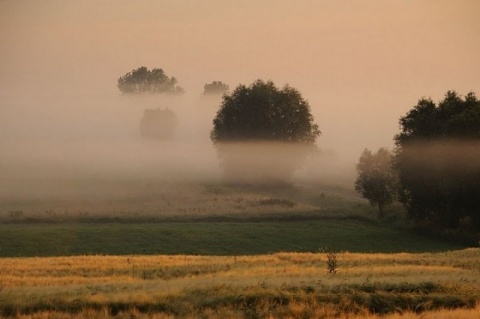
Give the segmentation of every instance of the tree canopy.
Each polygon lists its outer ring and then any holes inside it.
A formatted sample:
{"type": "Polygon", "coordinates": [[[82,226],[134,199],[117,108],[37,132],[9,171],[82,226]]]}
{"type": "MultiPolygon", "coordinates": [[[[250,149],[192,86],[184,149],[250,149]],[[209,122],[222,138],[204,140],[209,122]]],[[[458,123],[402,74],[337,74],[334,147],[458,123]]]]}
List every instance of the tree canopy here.
{"type": "Polygon", "coordinates": [[[206,95],[222,95],[228,92],[229,88],[229,86],[221,81],[213,81],[212,83],[206,84],[204,86],[204,90],[203,94],[206,95]]]}
{"type": "Polygon", "coordinates": [[[401,189],[401,199],[407,209],[409,216],[417,220],[429,222],[446,228],[471,227],[480,231],[480,102],[473,93],[469,93],[464,99],[454,91],[448,91],[443,100],[436,104],[430,99],[421,99],[400,121],[401,132],[395,138],[397,148],[395,160],[395,166],[399,174],[401,189]]]}
{"type": "Polygon", "coordinates": [[[398,177],[392,166],[392,155],[386,148],[380,148],[376,153],[372,153],[368,148],[364,150],[356,166],[357,172],[357,178],[355,182],[355,189],[373,205],[377,205],[379,209],[379,216],[384,218],[384,207],[392,203],[396,196],[397,192],[397,183],[398,177]]]}
{"type": "Polygon", "coordinates": [[[184,93],[184,89],[177,85],[177,79],[174,77],[168,77],[162,69],[156,68],[149,70],[146,67],[142,66],[127,73],[118,79],[118,87],[121,92],[125,94],[163,94],[167,93],[174,94],[179,94],[184,93]]]}
{"type": "Polygon", "coordinates": [[[214,143],[244,141],[269,141],[314,144],[320,132],[310,111],[310,106],[297,90],[287,85],[281,91],[270,81],[266,82],[258,80],[249,86],[240,85],[230,94],[224,96],[219,110],[213,122],[213,129],[211,133],[211,138],[214,143]]]}
{"type": "Polygon", "coordinates": [[[315,142],[320,133],[318,127],[315,123],[308,103],[296,89],[286,86],[282,89],[278,89],[271,81],[265,82],[261,80],[257,80],[249,86],[239,85],[232,93],[224,95],[221,105],[213,122],[213,128],[211,132],[211,139],[215,144],[227,178],[235,182],[262,184],[282,184],[288,181],[292,174],[315,148],[315,142]]]}

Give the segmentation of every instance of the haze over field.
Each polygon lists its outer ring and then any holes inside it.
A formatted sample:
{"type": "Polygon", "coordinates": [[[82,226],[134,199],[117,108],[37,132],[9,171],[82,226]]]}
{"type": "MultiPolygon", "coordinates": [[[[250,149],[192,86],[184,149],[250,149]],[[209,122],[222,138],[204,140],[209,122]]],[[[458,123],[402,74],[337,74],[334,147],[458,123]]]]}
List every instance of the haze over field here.
{"type": "Polygon", "coordinates": [[[364,148],[393,147],[393,137],[398,131],[398,120],[423,96],[439,101],[447,90],[457,90],[461,95],[473,90],[480,94],[480,26],[478,1],[300,1],[140,1],[0,1],[0,173],[0,197],[7,198],[15,184],[24,186],[20,180],[55,178],[79,179],[139,178],[212,181],[222,176],[218,158],[209,136],[213,117],[221,99],[206,99],[201,97],[204,84],[219,80],[229,84],[232,91],[239,83],[248,84],[257,79],[273,80],[277,86],[288,84],[300,91],[309,104],[323,134],[316,143],[322,151],[321,157],[312,158],[295,177],[318,181],[329,180],[350,181],[355,162],[364,148]],[[140,66],[163,68],[167,75],[176,77],[187,93],[174,97],[123,97],[115,86],[119,77],[140,66]],[[145,108],[168,107],[176,113],[179,123],[173,141],[159,143],[142,139],[138,127],[145,108]]]}

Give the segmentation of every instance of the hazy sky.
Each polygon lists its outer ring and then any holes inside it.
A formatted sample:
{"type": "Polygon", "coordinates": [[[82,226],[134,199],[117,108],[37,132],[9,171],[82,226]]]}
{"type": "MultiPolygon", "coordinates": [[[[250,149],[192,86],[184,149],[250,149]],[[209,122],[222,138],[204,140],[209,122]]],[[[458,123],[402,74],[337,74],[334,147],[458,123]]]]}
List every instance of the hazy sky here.
{"type": "Polygon", "coordinates": [[[286,83],[300,90],[308,101],[323,134],[318,142],[319,146],[356,156],[365,147],[392,146],[392,137],[398,130],[398,119],[423,96],[439,100],[447,90],[457,90],[461,95],[473,90],[480,94],[480,0],[337,1],[308,0],[304,1],[164,0],[40,1],[0,0],[0,117],[1,133],[12,138],[28,135],[27,129],[17,135],[11,132],[19,129],[16,121],[28,126],[38,120],[42,131],[53,125],[56,133],[73,129],[81,130],[81,125],[59,125],[52,122],[73,112],[87,122],[89,118],[83,110],[94,111],[106,101],[118,99],[117,78],[139,66],[163,68],[169,76],[175,76],[187,92],[185,99],[193,99],[201,93],[205,83],[217,80],[225,81],[233,88],[240,83],[248,84],[257,78],[270,79],[282,87],[286,83]],[[42,117],[44,106],[49,111],[42,117]]]}

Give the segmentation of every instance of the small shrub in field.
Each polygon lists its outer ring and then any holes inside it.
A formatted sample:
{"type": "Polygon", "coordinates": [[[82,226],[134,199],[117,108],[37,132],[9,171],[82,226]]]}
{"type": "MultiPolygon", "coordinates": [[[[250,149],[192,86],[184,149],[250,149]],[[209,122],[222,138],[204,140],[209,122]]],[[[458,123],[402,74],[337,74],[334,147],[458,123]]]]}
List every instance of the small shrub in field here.
{"type": "Polygon", "coordinates": [[[329,248],[327,250],[327,269],[330,274],[335,274],[337,271],[337,257],[335,249],[329,248]]]}

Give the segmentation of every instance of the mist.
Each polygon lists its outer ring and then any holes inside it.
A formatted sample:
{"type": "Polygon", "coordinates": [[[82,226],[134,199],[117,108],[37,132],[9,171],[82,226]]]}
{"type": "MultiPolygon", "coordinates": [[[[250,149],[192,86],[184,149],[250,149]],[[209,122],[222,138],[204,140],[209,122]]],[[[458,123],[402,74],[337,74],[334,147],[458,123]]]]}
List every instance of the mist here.
{"type": "Polygon", "coordinates": [[[438,101],[448,89],[464,93],[479,90],[480,23],[476,16],[480,9],[478,1],[409,1],[399,2],[369,1],[365,2],[307,1],[296,3],[289,1],[262,1],[253,3],[213,1],[144,1],[131,2],[103,1],[62,2],[58,1],[0,1],[0,168],[0,198],[4,203],[16,199],[57,198],[115,192],[115,196],[123,196],[140,181],[178,183],[211,183],[223,181],[225,176],[221,158],[209,137],[213,118],[221,102],[221,97],[202,97],[202,85],[218,80],[228,83],[231,91],[239,84],[249,84],[256,79],[273,80],[278,87],[288,84],[300,91],[309,104],[322,133],[317,142],[319,152],[309,156],[290,176],[293,183],[324,183],[353,188],[354,166],[364,148],[393,147],[393,137],[398,131],[398,121],[423,95],[438,101]],[[120,94],[116,86],[119,77],[139,66],[162,68],[170,76],[174,76],[187,92],[181,96],[151,96],[131,97],[120,94]],[[140,133],[140,121],[145,109],[170,109],[178,119],[173,139],[160,141],[144,139],[140,133]]]}

